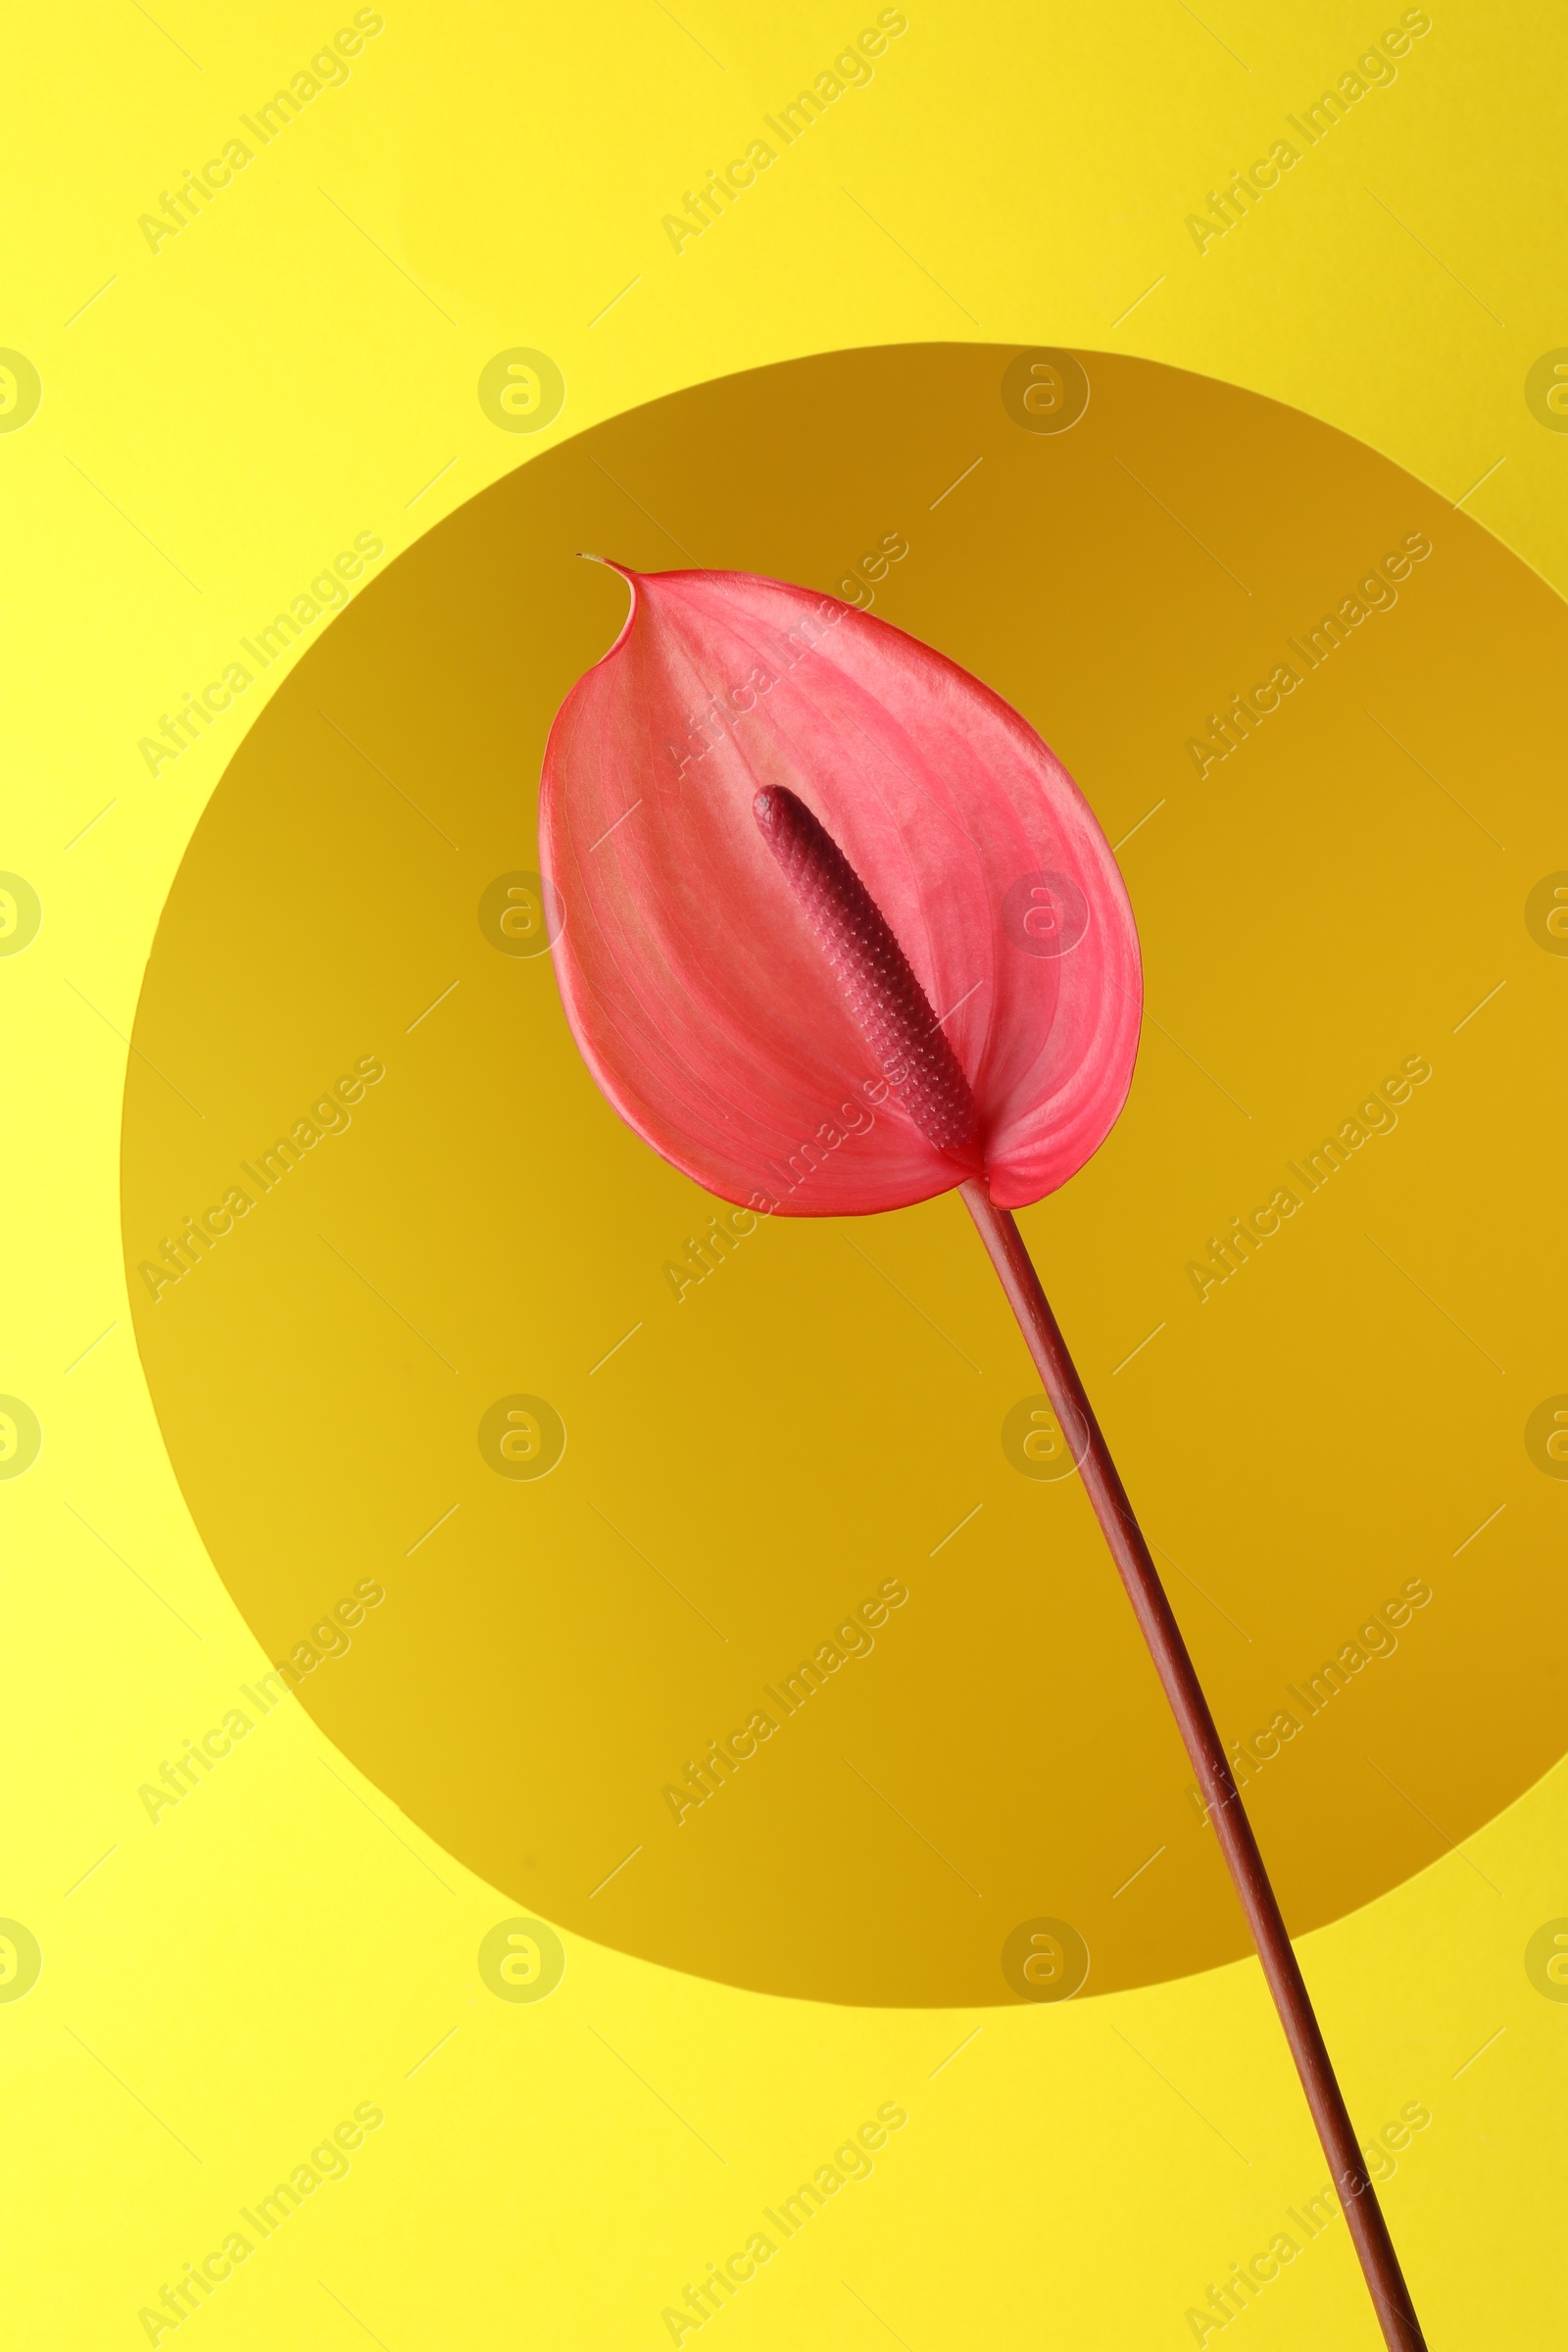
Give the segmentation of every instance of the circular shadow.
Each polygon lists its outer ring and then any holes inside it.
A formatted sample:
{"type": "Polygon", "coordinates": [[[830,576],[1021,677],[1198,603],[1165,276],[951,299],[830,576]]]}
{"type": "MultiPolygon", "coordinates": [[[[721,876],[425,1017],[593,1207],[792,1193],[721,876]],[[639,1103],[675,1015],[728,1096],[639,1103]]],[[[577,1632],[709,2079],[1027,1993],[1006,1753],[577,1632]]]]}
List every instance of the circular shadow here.
{"type": "Polygon", "coordinates": [[[561,697],[620,628],[626,591],[584,546],[649,570],[700,562],[836,591],[945,650],[1017,705],[1067,761],[1119,852],[1145,942],[1150,1013],[1131,1103],[1090,1168],[1022,1220],[1192,1642],[1296,1932],[1393,1886],[1511,1800],[1568,1745],[1568,1591],[1553,1564],[1568,1495],[1523,1443],[1530,1412],[1568,1389],[1554,1173],[1568,1139],[1551,1072],[1568,970],[1525,906],[1568,865],[1551,683],[1568,654],[1562,606],[1483,530],[1363,446],[1247,393],[1139,361],[1077,354],[1092,399],[1055,434],[1014,415],[1011,350],[942,346],[834,354],[694,388],[560,445],[473,500],[364,587],[285,680],[224,772],[172,887],[139,1003],[123,1117],[123,1230],[139,1348],[172,1460],[211,1556],[250,1625],[326,1735],[514,1908],[664,1964],[763,1990],[845,2002],[958,2004],[1037,1997],[1001,1957],[1049,1922],[1071,1922],[1101,1992],[1227,1961],[1247,1940],[1181,1748],[1076,1475],[1039,1476],[1035,1375],[957,1200],[863,1221],[776,1220],[746,1231],[620,1126],[578,1062],[556,995],[534,827],[540,751],[561,697]]]}

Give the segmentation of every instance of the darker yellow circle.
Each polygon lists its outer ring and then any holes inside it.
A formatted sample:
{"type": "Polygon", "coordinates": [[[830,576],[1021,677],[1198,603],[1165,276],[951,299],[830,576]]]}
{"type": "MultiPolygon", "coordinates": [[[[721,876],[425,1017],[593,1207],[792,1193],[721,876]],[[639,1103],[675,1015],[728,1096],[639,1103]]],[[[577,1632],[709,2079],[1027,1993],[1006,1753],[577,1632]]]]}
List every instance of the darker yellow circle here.
{"type": "Polygon", "coordinates": [[[1568,656],[1562,605],[1471,519],[1364,448],[1289,410],[1173,369],[1089,353],[1095,397],[1066,435],[1022,430],[999,395],[1010,352],[939,346],[821,357],[685,391],[553,449],[475,499],[364,587],[275,694],[225,771],[173,885],[145,978],[125,1094],[122,1220],[139,1347],[171,1457],[211,1556],[270,1655],[284,1659],[354,1579],[374,1576],[387,1598],[298,1695],[384,1792],[523,1912],[676,1968],[780,1993],[869,2004],[1009,2001],[998,1955],[1015,1922],[1070,1920],[1093,1953],[1095,1993],[1230,1960],[1248,1938],[1156,1681],[1078,1478],[1022,1477],[998,1436],[1038,1380],[958,1200],[862,1221],[733,1220],[621,1125],[571,1046],[548,956],[503,954],[474,913],[497,877],[537,874],[536,790],[551,716],[622,624],[626,590],[583,546],[649,569],[699,563],[832,588],[863,548],[887,550],[861,600],[986,678],[1047,735],[1118,845],[1146,953],[1149,1019],[1128,1110],[1087,1170],[1021,1220],[1197,1658],[1294,1931],[1336,1918],[1439,1857],[1535,1781],[1568,1746],[1566,1482],[1542,1475],[1520,1439],[1529,1409],[1568,1388],[1559,1197],[1568,1113],[1554,1081],[1568,971],[1519,918],[1537,879],[1568,870],[1554,686],[1568,656]],[[501,1476],[475,1437],[491,1407],[545,1398],[571,1436],[548,1477],[501,1476]]]}

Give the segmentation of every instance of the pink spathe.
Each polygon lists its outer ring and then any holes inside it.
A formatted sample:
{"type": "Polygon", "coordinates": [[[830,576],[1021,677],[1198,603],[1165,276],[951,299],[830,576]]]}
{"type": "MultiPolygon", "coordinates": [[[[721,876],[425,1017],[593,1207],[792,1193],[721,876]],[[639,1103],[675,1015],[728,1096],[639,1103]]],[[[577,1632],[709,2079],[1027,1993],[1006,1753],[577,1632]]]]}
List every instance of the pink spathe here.
{"type": "Polygon", "coordinates": [[[660,1152],[712,1192],[737,1202],[808,1216],[882,1211],[926,1199],[982,1174],[999,1207],[1025,1205],[1063,1184],[1104,1140],[1129,1091],[1143,997],[1137,937],[1124,886],[1100,826],[1059,760],[1009,705],[940,653],[836,599],[753,575],[700,571],[639,575],[615,564],[632,589],[632,611],[615,644],[566,696],[546,748],[541,810],[542,865],[565,911],[553,953],[569,1022],[589,1068],[618,1112],[660,1152]],[[906,1107],[911,1060],[864,1029],[755,813],[760,792],[789,791],[824,829],[884,918],[975,1100],[973,1136],[944,1148],[906,1107]]]}

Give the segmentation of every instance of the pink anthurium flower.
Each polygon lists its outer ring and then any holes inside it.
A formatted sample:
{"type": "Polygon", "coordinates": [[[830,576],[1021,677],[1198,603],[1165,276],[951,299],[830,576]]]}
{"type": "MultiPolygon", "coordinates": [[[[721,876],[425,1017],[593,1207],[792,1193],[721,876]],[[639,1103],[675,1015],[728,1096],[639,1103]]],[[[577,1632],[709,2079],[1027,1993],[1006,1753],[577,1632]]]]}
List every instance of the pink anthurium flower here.
{"type": "Polygon", "coordinates": [[[1011,1212],[1062,1184],[1104,1140],[1126,1098],[1136,1053],[1142,979],[1131,910],[1109,849],[1074,784],[1036,733],[995,694],[935,651],[838,601],[755,576],[697,571],[644,576],[615,565],[632,586],[632,611],[614,646],[566,697],[545,751],[542,868],[564,917],[553,951],[568,1017],[587,1064],[619,1113],[664,1156],[718,1194],[761,1211],[820,1215],[885,1210],[959,1189],[1018,1320],[1178,1722],[1303,2083],[1387,2343],[1396,2352],[1424,2352],[1424,2339],[1292,1944],[1208,1705],[1131,1504],[1011,1212]]]}
{"type": "Polygon", "coordinates": [[[569,1021],[587,1062],[616,1109],[662,1153],[722,1198],[790,1214],[832,1215],[906,1206],[982,1174],[1000,1206],[1029,1203],[1062,1184],[1101,1145],[1124,1103],[1136,1055],[1141,1004],[1139,949],[1126,892],[1099,824],[1059,761],[1015,710],[944,656],[848,605],[760,577],[697,571],[641,576],[625,570],[633,605],[621,636],[565,699],[546,750],[542,810],[543,867],[568,913],[555,956],[569,1021]],[[758,792],[786,792],[819,822],[871,896],[916,982],[927,1037],[866,1036],[757,821],[758,792]],[[923,1064],[954,1060],[976,1112],[966,1132],[933,1130],[918,1117],[923,1064]]]}

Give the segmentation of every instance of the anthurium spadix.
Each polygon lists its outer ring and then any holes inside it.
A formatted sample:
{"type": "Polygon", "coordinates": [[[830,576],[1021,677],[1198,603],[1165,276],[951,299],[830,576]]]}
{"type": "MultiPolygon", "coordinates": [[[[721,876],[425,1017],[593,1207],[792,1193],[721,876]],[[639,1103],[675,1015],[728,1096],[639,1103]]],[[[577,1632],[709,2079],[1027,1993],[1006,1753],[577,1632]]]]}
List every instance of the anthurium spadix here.
{"type": "Polygon", "coordinates": [[[569,1019],[588,1064],[617,1109],[657,1150],[720,1197],[792,1214],[835,1215],[906,1206],[982,1174],[1000,1205],[1024,1205],[1061,1185],[1104,1140],[1127,1096],[1138,1041],[1142,977],[1128,896],[1097,821],[1060,762],[1015,710],[951,661],[891,626],[835,601],[755,576],[693,571],[628,578],[633,607],[616,644],[566,697],[546,752],[542,819],[544,871],[566,910],[555,956],[569,1019]],[[821,827],[877,907],[917,986],[922,1036],[865,1032],[757,818],[759,793],[789,794],[821,827]],[[923,1128],[917,1110],[923,1060],[956,1062],[975,1102],[968,1133],[923,1128]]]}
{"type": "Polygon", "coordinates": [[[1141,965],[1130,906],[1111,854],[1085,800],[1040,736],[997,695],[935,650],[838,601],[757,576],[696,571],[640,576],[620,566],[632,596],[620,637],[565,698],[543,763],[541,862],[559,925],[552,951],[570,1025],[590,1070],[621,1116],[665,1157],[718,1195],[768,1214],[832,1215],[888,1210],[958,1189],[1004,1286],[1057,1419],[1052,1441],[1070,1453],[1150,1647],[1247,1918],[1317,2127],[1387,2343],[1397,2352],[1424,2352],[1424,2339],[1292,1944],[1214,1722],[1146,1541],[1011,1211],[1052,1192],[1082,1166],[1110,1131],[1131,1084],[1141,1010],[1141,965]]]}

